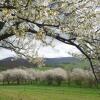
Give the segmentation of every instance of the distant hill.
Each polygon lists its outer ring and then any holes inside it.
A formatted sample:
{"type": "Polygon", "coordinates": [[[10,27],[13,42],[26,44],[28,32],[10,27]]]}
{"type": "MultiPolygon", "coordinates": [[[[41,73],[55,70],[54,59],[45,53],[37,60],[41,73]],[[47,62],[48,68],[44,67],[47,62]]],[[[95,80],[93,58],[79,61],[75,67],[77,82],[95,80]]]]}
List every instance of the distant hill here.
{"type": "Polygon", "coordinates": [[[10,57],[2,60],[0,60],[0,69],[4,70],[3,69],[13,68],[17,68],[25,66],[25,67],[29,68],[33,66],[33,63],[30,62],[25,59],[20,58],[18,59],[12,58],[14,57],[10,57]]]}
{"type": "MultiPolygon", "coordinates": [[[[0,60],[0,69],[3,70],[10,68],[16,68],[23,67],[23,66],[28,68],[35,67],[35,65],[27,60],[25,59],[21,59],[23,58],[16,59],[12,57],[7,58],[2,60],[0,60]]],[[[60,58],[45,58],[45,64],[48,65],[56,66],[60,64],[65,64],[77,62],[79,61],[79,59],[72,57],[62,57],[60,58]]]]}
{"type": "Polygon", "coordinates": [[[59,58],[46,58],[45,60],[45,64],[56,65],[63,64],[74,63],[79,61],[79,59],[72,57],[63,57],[59,58]]]}

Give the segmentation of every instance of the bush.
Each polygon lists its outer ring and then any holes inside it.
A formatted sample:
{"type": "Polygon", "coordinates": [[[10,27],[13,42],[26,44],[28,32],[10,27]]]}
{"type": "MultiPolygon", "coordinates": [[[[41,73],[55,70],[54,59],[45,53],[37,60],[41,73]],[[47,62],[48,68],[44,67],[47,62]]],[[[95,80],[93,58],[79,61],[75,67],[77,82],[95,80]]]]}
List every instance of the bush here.
{"type": "Polygon", "coordinates": [[[60,85],[62,84],[62,82],[67,80],[67,74],[65,70],[61,68],[57,68],[53,70],[54,72],[54,79],[57,84],[60,85]]]}
{"type": "Polygon", "coordinates": [[[65,71],[67,72],[67,80],[66,80],[69,87],[71,84],[71,71],[69,70],[65,71]]]}
{"type": "Polygon", "coordinates": [[[10,85],[11,76],[10,78],[11,73],[10,70],[6,70],[8,71],[4,71],[2,72],[3,78],[3,85],[6,81],[8,85],[9,83],[10,85]]]}
{"type": "Polygon", "coordinates": [[[84,81],[86,85],[89,85],[87,86],[92,87],[95,83],[95,78],[92,71],[90,71],[86,70],[85,72],[85,76],[86,76],[84,81]]]}
{"type": "Polygon", "coordinates": [[[26,69],[25,70],[27,73],[27,79],[26,79],[28,83],[32,83],[30,84],[34,83],[32,82],[36,80],[36,72],[31,68],[26,69]]]}
{"type": "Polygon", "coordinates": [[[4,81],[3,80],[3,75],[4,74],[0,73],[0,82],[4,81]]]}
{"type": "Polygon", "coordinates": [[[13,76],[11,77],[13,80],[14,81],[18,84],[25,82],[28,78],[28,74],[25,70],[19,69],[13,69],[11,75],[13,76]]]}
{"type": "Polygon", "coordinates": [[[74,68],[72,71],[71,76],[71,81],[77,85],[80,85],[81,86],[84,81],[85,77],[86,77],[85,72],[83,69],[78,68],[74,68]]]}
{"type": "Polygon", "coordinates": [[[15,83],[15,81],[18,85],[19,84],[23,81],[24,82],[28,77],[28,76],[27,72],[21,69],[13,69],[11,70],[7,70],[2,72],[3,76],[3,82],[7,82],[7,84],[10,84],[10,82],[15,83]]]}
{"type": "Polygon", "coordinates": [[[54,80],[54,74],[52,70],[47,70],[49,71],[45,71],[44,74],[44,79],[47,83],[48,85],[52,85],[54,80]]]}
{"type": "Polygon", "coordinates": [[[61,85],[62,82],[66,80],[66,77],[67,75],[65,70],[60,68],[56,68],[51,70],[46,71],[44,77],[45,75],[46,82],[47,80],[48,85],[50,85],[54,83],[58,84],[56,85],[61,85]]]}

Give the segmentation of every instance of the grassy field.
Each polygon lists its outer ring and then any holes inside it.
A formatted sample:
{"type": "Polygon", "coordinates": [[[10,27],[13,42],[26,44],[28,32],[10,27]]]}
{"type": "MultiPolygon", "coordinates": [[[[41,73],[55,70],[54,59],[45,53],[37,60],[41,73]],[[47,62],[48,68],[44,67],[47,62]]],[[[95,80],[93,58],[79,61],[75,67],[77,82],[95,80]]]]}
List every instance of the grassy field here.
{"type": "Polygon", "coordinates": [[[90,66],[89,62],[85,60],[85,61],[76,62],[74,63],[62,64],[61,67],[67,69],[79,68],[86,69],[90,68],[90,66]]]}
{"type": "Polygon", "coordinates": [[[23,86],[21,85],[19,86],[0,86],[0,100],[100,100],[100,90],[98,89],[82,88],[68,87],[64,87],[48,86],[40,86],[24,85],[23,86]]]}

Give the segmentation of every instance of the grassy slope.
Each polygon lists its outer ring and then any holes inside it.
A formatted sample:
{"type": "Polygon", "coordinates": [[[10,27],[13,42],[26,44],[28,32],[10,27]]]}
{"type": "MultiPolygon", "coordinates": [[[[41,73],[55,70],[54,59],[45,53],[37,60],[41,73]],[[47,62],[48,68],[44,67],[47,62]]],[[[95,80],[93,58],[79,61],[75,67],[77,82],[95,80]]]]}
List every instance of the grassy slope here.
{"type": "Polygon", "coordinates": [[[100,90],[94,89],[80,88],[66,87],[62,87],[46,86],[36,86],[26,85],[24,86],[0,86],[0,100],[100,100],[100,90]]]}
{"type": "Polygon", "coordinates": [[[90,68],[89,62],[87,61],[79,61],[81,62],[70,63],[66,64],[62,64],[61,66],[66,69],[81,68],[86,69],[90,68]]]}

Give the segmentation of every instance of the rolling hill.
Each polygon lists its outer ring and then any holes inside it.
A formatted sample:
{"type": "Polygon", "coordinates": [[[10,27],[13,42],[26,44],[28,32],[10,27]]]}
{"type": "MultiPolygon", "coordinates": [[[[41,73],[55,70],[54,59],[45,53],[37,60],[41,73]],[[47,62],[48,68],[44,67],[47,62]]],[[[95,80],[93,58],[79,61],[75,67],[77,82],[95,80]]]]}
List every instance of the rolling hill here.
{"type": "MultiPolygon", "coordinates": [[[[35,67],[35,65],[27,60],[25,59],[21,59],[23,58],[16,59],[12,57],[11,57],[4,59],[0,60],[0,69],[3,70],[10,68],[17,68],[15,67],[20,68],[27,67],[28,68],[35,67]]],[[[45,58],[45,63],[46,65],[57,66],[61,64],[65,64],[78,62],[79,60],[79,59],[72,57],[62,57],[60,58],[45,58]]]]}

